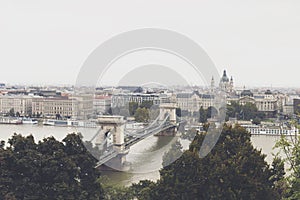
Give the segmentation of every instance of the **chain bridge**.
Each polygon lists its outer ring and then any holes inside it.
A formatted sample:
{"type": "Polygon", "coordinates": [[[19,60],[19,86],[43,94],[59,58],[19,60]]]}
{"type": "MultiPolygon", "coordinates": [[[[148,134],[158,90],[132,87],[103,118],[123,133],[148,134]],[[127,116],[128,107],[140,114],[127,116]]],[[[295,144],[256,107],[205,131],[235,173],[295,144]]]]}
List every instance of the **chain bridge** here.
{"type": "Polygon", "coordinates": [[[96,147],[97,145],[100,151],[101,151],[101,155],[98,159],[97,167],[104,165],[114,168],[114,169],[124,171],[126,168],[126,155],[129,153],[130,147],[141,141],[146,138],[152,135],[172,135],[176,134],[177,128],[179,122],[176,117],[176,103],[166,103],[160,105],[160,113],[158,117],[146,127],[135,131],[131,132],[124,127],[126,122],[122,116],[101,116],[98,120],[100,127],[96,134],[91,138],[91,142],[95,141],[96,147]]]}

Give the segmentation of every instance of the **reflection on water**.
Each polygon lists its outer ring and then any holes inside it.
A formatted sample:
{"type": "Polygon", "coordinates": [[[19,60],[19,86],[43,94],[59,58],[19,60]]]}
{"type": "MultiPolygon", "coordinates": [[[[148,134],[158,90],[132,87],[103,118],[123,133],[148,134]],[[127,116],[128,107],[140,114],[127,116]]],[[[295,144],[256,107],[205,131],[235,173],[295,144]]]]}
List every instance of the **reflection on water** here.
{"type": "MultiPolygon", "coordinates": [[[[159,179],[159,170],[162,166],[162,158],[165,152],[169,150],[170,147],[179,137],[162,137],[151,136],[131,147],[130,151],[126,158],[131,164],[131,170],[128,172],[124,172],[108,171],[102,172],[103,175],[107,175],[112,183],[120,185],[128,185],[139,182],[141,180],[147,179],[155,181],[155,180],[159,179]]],[[[46,137],[53,136],[60,141],[65,137],[67,133],[77,132],[81,132],[87,140],[93,137],[97,129],[93,128],[84,128],[62,127],[57,127],[34,125],[0,125],[0,140],[4,140],[6,141],[11,137],[13,133],[19,133],[23,135],[27,135],[31,134],[35,137],[36,141],[40,140],[46,137]]],[[[251,137],[252,144],[258,149],[261,149],[263,154],[267,154],[266,161],[270,164],[273,158],[272,154],[278,153],[278,149],[273,149],[276,141],[280,139],[280,136],[255,135],[251,137]]],[[[184,148],[187,149],[190,142],[184,140],[180,140],[184,148]]]]}

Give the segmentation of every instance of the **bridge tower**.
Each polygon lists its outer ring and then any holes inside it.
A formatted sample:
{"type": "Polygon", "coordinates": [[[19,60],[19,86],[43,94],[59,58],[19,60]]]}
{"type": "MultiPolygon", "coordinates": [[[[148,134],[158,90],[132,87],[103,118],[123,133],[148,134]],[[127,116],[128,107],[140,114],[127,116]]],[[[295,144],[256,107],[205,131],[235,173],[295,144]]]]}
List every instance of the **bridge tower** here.
{"type": "Polygon", "coordinates": [[[166,114],[169,114],[169,122],[175,124],[176,124],[176,107],[177,109],[176,103],[162,103],[164,104],[160,104],[160,121],[163,121],[165,118],[166,114]]]}
{"type": "Polygon", "coordinates": [[[157,134],[154,135],[159,136],[172,136],[176,135],[177,131],[176,111],[177,105],[176,107],[176,103],[162,103],[164,104],[160,104],[160,111],[159,120],[162,121],[163,121],[168,113],[169,117],[169,122],[175,126],[173,126],[171,127],[162,131],[157,134]]]}
{"type": "MultiPolygon", "coordinates": [[[[112,141],[112,149],[118,153],[117,157],[114,158],[110,160],[106,163],[106,165],[114,169],[124,171],[124,169],[126,162],[126,155],[128,154],[128,150],[125,147],[124,133],[125,121],[123,117],[124,116],[102,116],[98,118],[98,122],[100,125],[102,132],[103,133],[109,132],[111,133],[113,138],[112,141]]],[[[101,133],[96,140],[98,144],[104,141],[105,136],[101,133]]]]}

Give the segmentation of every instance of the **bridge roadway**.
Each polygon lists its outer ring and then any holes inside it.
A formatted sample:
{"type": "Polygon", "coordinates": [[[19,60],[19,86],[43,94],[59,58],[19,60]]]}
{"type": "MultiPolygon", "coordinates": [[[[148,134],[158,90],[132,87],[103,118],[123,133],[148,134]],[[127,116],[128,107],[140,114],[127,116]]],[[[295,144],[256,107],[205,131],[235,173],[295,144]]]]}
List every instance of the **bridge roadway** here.
{"type": "MultiPolygon", "coordinates": [[[[163,124],[158,125],[154,125],[138,131],[131,135],[126,138],[125,140],[127,140],[125,143],[125,152],[128,152],[129,148],[135,144],[148,137],[155,134],[173,127],[176,127],[176,125],[165,121],[163,124]],[[127,139],[130,138],[129,140],[127,139]]],[[[97,163],[96,167],[98,167],[107,162],[121,153],[116,151],[113,149],[109,150],[111,151],[105,151],[103,155],[101,156],[100,157],[98,162],[97,163]]]]}
{"type": "Polygon", "coordinates": [[[160,132],[168,129],[174,127],[176,127],[176,125],[169,123],[165,123],[162,125],[153,127],[149,127],[149,129],[145,129],[143,134],[141,131],[140,135],[138,131],[135,135],[133,135],[129,136],[130,139],[125,142],[125,148],[128,149],[135,144],[148,137],[152,135],[154,135],[160,132]]]}

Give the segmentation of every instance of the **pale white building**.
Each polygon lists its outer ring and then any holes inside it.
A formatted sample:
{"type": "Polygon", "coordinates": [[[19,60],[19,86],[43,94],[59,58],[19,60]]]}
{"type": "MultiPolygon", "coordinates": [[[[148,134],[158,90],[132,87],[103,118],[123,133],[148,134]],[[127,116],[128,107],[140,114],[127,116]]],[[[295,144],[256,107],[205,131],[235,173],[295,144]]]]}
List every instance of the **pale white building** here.
{"type": "Polygon", "coordinates": [[[91,117],[93,113],[93,99],[92,95],[77,95],[79,96],[67,97],[37,97],[32,99],[32,113],[35,114],[40,114],[43,116],[48,117],[52,117],[52,118],[59,114],[62,117],[66,118],[83,119],[87,119],[91,117]]]}
{"type": "Polygon", "coordinates": [[[111,107],[111,96],[96,95],[94,98],[93,103],[93,109],[95,113],[105,114],[109,112],[109,110],[111,107]]]}
{"type": "Polygon", "coordinates": [[[176,96],[177,107],[181,109],[181,111],[186,111],[191,113],[198,112],[202,106],[205,110],[206,109],[212,106],[213,106],[214,96],[209,94],[200,94],[199,92],[195,91],[196,92],[188,93],[178,93],[176,96]]]}
{"type": "Polygon", "coordinates": [[[129,102],[135,102],[139,104],[140,104],[145,101],[152,101],[153,103],[153,105],[159,105],[160,103],[160,95],[158,94],[153,94],[135,93],[119,93],[121,94],[116,94],[112,95],[111,103],[111,107],[114,108],[118,108],[127,107],[129,104],[129,102]]]}
{"type": "Polygon", "coordinates": [[[0,96],[0,113],[4,114],[8,113],[11,109],[13,109],[15,113],[20,113],[20,115],[29,115],[31,114],[32,106],[32,97],[28,96],[18,95],[14,95],[10,96],[4,95],[5,96],[0,96]]]}
{"type": "Polygon", "coordinates": [[[251,103],[255,104],[258,110],[258,111],[265,112],[278,112],[279,108],[278,103],[278,99],[275,94],[274,94],[269,90],[268,89],[265,93],[259,94],[254,94],[249,90],[245,90],[243,91],[242,91],[239,99],[238,100],[238,101],[240,105],[244,105],[247,103],[251,103]]]}

